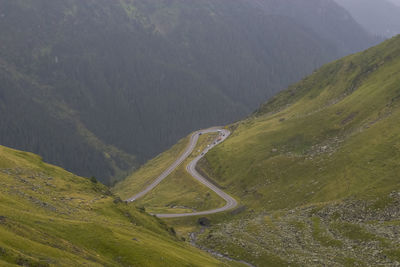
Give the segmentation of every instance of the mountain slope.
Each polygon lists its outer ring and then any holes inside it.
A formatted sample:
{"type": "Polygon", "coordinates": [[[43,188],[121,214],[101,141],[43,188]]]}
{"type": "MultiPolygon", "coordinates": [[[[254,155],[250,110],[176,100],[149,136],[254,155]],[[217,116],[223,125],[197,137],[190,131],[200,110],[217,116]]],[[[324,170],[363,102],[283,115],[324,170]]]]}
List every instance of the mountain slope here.
{"type": "Polygon", "coordinates": [[[355,20],[371,33],[380,36],[391,37],[400,33],[400,7],[390,1],[384,0],[335,0],[338,4],[344,7],[353,16],[355,20]]]}
{"type": "MultiPolygon", "coordinates": [[[[400,142],[400,35],[373,48],[328,64],[271,99],[249,118],[228,126],[233,133],[229,138],[209,152],[198,168],[223,189],[240,200],[240,207],[231,212],[208,217],[211,227],[200,227],[195,219],[169,221],[183,234],[188,234],[198,245],[237,259],[245,260],[257,266],[395,266],[400,259],[400,175],[400,142]]],[[[163,203],[162,195],[153,194],[152,203],[163,203]]],[[[146,165],[145,169],[149,173],[155,169],[146,165]]],[[[164,157],[160,157],[161,163],[168,161],[164,157]]]]}
{"type": "Polygon", "coordinates": [[[29,77],[18,72],[7,63],[0,61],[0,80],[2,81],[0,93],[0,109],[1,113],[0,120],[0,139],[2,143],[14,147],[23,147],[43,155],[46,160],[63,166],[68,169],[73,169],[88,176],[104,177],[123,176],[126,170],[137,164],[136,158],[110,145],[107,145],[88,130],[80,120],[77,114],[64,104],[50,94],[51,88],[39,85],[29,77]]]}
{"type": "Polygon", "coordinates": [[[347,12],[331,1],[319,0],[313,5],[297,5],[295,13],[290,1],[259,0],[263,9],[251,1],[243,0],[198,1],[124,0],[120,1],[102,0],[79,1],[74,0],[1,1],[0,17],[0,107],[1,111],[0,144],[38,153],[48,162],[55,163],[84,176],[95,176],[110,185],[127,171],[167,148],[192,130],[235,120],[246,114],[282,88],[304,76],[322,64],[342,55],[368,47],[376,40],[370,37],[349,17],[347,12]],[[268,3],[277,5],[278,11],[269,12],[268,3]],[[332,31],[338,24],[341,31],[332,31]],[[326,14],[334,14],[326,20],[326,14]],[[319,7],[319,3],[330,3],[319,7]]]}
{"type": "Polygon", "coordinates": [[[112,266],[220,266],[225,264],[190,246],[185,244],[176,237],[172,229],[167,227],[164,223],[125,203],[111,194],[106,187],[98,183],[76,176],[57,167],[43,163],[38,156],[0,146],[0,264],[6,266],[112,266]]]}
{"type": "Polygon", "coordinates": [[[395,5],[400,6],[400,1],[398,0],[391,0],[389,1],[395,4],[395,5]]]}
{"type": "Polygon", "coordinates": [[[207,155],[202,167],[219,184],[241,199],[243,207],[242,214],[232,218],[226,217],[199,238],[202,245],[221,251],[227,250],[262,266],[263,259],[277,256],[284,261],[277,266],[293,263],[311,265],[396,265],[400,254],[399,230],[400,210],[399,150],[400,86],[400,35],[362,53],[350,56],[325,66],[313,74],[267,102],[253,117],[233,125],[234,132],[230,138],[207,155]]]}
{"type": "MultiPolygon", "coordinates": [[[[365,194],[381,183],[387,182],[397,184],[393,178],[397,172],[395,160],[397,154],[396,149],[391,151],[390,147],[396,147],[397,128],[395,126],[398,118],[399,72],[399,36],[392,40],[360,54],[346,58],[325,66],[317,72],[271,100],[258,111],[256,116],[235,125],[236,129],[232,137],[209,154],[207,158],[213,170],[219,170],[215,173],[225,186],[232,184],[234,191],[244,200],[248,198],[259,203],[274,199],[267,207],[283,208],[299,204],[298,197],[305,199],[303,203],[336,199],[356,194],[365,194]],[[310,181],[320,181],[315,185],[296,190],[284,198],[280,193],[295,185],[299,176],[310,181]],[[271,182],[260,187],[266,178],[271,182]],[[254,188],[257,198],[250,194],[254,188]],[[315,193],[304,198],[311,190],[315,193]],[[351,168],[346,167],[348,162],[352,162],[351,168]]],[[[387,191],[391,188],[389,183],[387,191]]]]}
{"type": "MultiPolygon", "coordinates": [[[[255,0],[250,2],[263,10],[267,14],[289,17],[316,33],[322,38],[332,44],[335,49],[339,52],[339,56],[356,52],[366,48],[365,44],[371,43],[371,38],[365,31],[344,8],[337,5],[335,1],[327,0],[320,1],[318,0],[301,0],[297,1],[285,0],[281,1],[277,0],[255,0]]],[[[379,43],[379,39],[375,39],[375,44],[379,43]]]]}

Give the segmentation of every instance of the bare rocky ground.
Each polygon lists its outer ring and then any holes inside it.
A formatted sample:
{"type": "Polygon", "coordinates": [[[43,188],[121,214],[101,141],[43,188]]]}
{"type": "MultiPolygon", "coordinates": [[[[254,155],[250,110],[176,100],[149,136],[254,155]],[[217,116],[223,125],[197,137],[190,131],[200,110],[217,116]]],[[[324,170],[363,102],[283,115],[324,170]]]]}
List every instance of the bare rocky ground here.
{"type": "Polygon", "coordinates": [[[342,202],[316,205],[272,212],[262,212],[229,222],[213,225],[198,236],[197,244],[232,258],[241,258],[257,266],[271,266],[263,264],[263,257],[279,257],[288,266],[400,266],[400,192],[393,192],[383,198],[372,201],[349,199],[342,202]]]}

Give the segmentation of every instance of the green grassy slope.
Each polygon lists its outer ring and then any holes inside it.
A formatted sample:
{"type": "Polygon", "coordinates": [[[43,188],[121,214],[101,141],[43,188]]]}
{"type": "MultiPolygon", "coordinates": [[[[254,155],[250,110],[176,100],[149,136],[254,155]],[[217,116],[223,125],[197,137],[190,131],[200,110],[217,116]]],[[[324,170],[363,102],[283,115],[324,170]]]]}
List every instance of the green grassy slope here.
{"type": "Polygon", "coordinates": [[[74,175],[60,168],[43,163],[38,156],[0,146],[0,265],[5,266],[121,266],[220,266],[225,264],[178,240],[173,231],[161,221],[126,204],[114,196],[105,186],[74,175]]]}
{"type": "Polygon", "coordinates": [[[317,266],[323,265],[358,266],[393,266],[399,261],[400,245],[399,226],[400,212],[400,35],[372,49],[350,56],[327,65],[275,97],[259,109],[252,117],[231,126],[234,131],[231,137],[221,145],[209,152],[200,166],[232,194],[239,197],[247,209],[240,214],[232,217],[215,218],[215,224],[198,238],[201,245],[248,260],[260,266],[302,265],[317,266]]]}
{"type": "Polygon", "coordinates": [[[255,116],[232,126],[235,130],[232,136],[220,146],[209,153],[206,158],[218,182],[227,187],[250,206],[256,208],[278,209],[297,206],[303,204],[342,199],[350,196],[373,197],[388,193],[399,187],[400,159],[399,141],[400,133],[400,36],[365,52],[351,56],[325,66],[314,74],[280,94],[259,109],[255,116]]]}
{"type": "Polygon", "coordinates": [[[126,178],[120,182],[116,184],[112,190],[117,193],[123,199],[127,199],[136,193],[141,191],[147,187],[155,179],[176,160],[186,147],[188,143],[190,136],[182,139],[175,145],[165,152],[159,155],[153,159],[149,161],[144,165],[126,178]]]}

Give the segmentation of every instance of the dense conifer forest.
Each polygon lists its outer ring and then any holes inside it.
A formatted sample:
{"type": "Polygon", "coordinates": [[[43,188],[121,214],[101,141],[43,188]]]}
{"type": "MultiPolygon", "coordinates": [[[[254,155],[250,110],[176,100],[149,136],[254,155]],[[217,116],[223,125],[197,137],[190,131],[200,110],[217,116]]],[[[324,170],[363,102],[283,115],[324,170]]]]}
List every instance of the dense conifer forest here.
{"type": "Polygon", "coordinates": [[[37,153],[46,161],[62,166],[83,176],[94,176],[103,182],[110,184],[136,166],[167,148],[194,129],[232,122],[245,116],[274,94],[325,63],[344,55],[366,48],[379,41],[369,35],[341,8],[332,1],[292,1],[204,0],[85,0],[0,0],[0,144],[37,153]]]}

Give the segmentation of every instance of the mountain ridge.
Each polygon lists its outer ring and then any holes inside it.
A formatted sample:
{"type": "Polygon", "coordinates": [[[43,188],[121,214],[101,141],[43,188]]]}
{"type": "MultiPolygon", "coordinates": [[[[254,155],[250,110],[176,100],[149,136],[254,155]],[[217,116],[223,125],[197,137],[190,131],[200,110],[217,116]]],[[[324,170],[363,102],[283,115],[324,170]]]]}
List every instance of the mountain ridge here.
{"type": "Polygon", "coordinates": [[[397,5],[388,0],[378,1],[371,0],[365,1],[352,0],[348,1],[339,0],[335,0],[338,4],[344,7],[356,20],[360,24],[368,31],[372,34],[379,36],[383,36],[389,38],[394,36],[400,33],[400,6],[397,5]]]}

